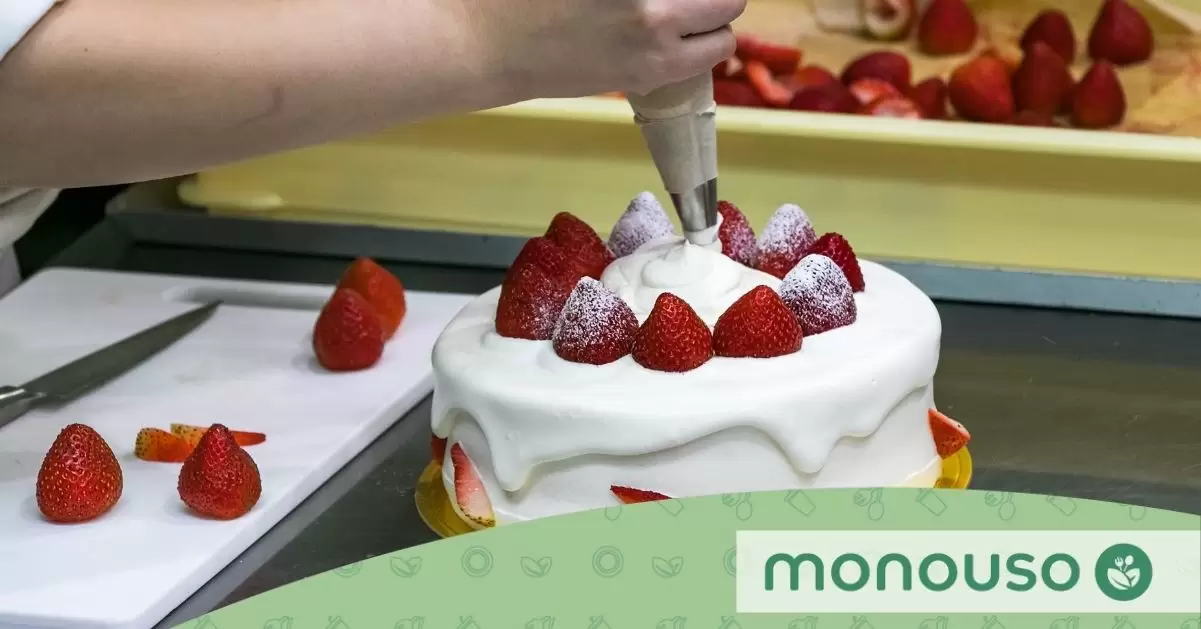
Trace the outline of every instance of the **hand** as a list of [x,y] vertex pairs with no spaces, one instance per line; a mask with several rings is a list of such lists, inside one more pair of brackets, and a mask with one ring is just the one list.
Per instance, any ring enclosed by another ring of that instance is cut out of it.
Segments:
[[477,40],[491,70],[510,83],[519,99],[542,97],[573,97],[612,91],[642,93],[710,71],[713,66],[735,53],[735,39],[729,24],[743,12],[747,0],[462,0]]

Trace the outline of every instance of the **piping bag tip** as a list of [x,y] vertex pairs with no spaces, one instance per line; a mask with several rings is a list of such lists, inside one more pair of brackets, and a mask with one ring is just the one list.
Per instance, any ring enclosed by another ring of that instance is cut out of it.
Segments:
[[628,98],[643,136],[689,242],[698,245],[709,245],[716,241],[718,230],[715,104],[713,97],[712,74],[707,73],[681,82],[661,87],[645,95],[628,94]]

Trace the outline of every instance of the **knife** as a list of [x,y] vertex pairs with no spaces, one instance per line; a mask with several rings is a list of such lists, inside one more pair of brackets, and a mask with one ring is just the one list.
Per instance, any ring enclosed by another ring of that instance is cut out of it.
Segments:
[[679,217],[688,242],[698,245],[708,245],[716,241],[718,222],[717,203],[716,132],[712,74],[707,72],[702,75],[656,89],[645,95],[628,94],[627,98],[659,174]]
[[213,302],[188,311],[85,356],[20,386],[0,386],[0,428],[17,419],[33,408],[47,403],[58,404],[69,402],[131,369],[183,337],[208,319],[221,302]]

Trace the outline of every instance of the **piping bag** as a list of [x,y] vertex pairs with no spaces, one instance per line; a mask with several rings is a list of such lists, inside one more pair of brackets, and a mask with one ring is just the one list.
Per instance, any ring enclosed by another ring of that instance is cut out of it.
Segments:
[[642,133],[665,188],[678,215],[687,240],[693,245],[706,246],[716,242],[718,233],[715,105],[711,72],[700,76],[656,89],[645,95],[626,94],[635,115],[634,119]]

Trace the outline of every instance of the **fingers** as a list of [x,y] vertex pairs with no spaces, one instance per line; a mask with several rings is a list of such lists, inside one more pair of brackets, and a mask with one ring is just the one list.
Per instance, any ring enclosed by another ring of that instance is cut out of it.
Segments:
[[672,4],[670,11],[676,16],[675,25],[680,36],[687,36],[711,33],[726,27],[742,14],[746,6],[746,0],[671,0]]
[[734,54],[736,45],[734,33],[729,26],[724,26],[710,32],[687,36],[681,42],[680,66],[678,76],[673,77],[676,81],[712,71],[712,68],[722,61],[730,58]]

